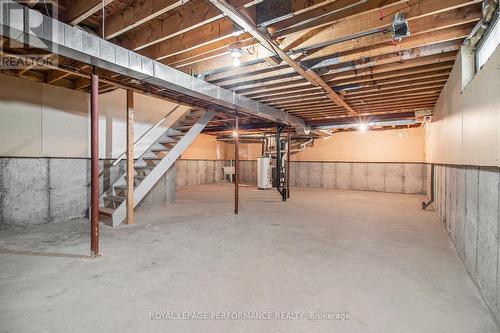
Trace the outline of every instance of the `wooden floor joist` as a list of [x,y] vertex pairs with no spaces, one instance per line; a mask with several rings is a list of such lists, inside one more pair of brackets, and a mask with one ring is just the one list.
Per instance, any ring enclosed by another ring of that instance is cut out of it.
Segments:
[[[434,102],[446,81],[455,62],[457,52],[478,21],[482,19],[482,0],[379,0],[357,1],[335,0],[282,0],[274,2],[280,10],[270,11],[267,4],[257,0],[59,0],[59,20],[93,29],[95,34],[110,39],[121,46],[157,60],[191,75],[198,75],[206,81],[244,96],[298,115],[307,121],[360,114],[399,111],[413,107],[420,108]],[[55,85],[86,91],[90,88],[89,70],[80,63],[61,59],[63,71],[55,67],[34,66],[7,73]],[[403,13],[407,19],[410,35],[399,41],[393,41],[392,23],[395,13]],[[113,73],[97,73],[101,78],[99,93],[117,88],[107,83],[107,79],[128,81],[126,76],[113,77]],[[240,67],[233,67],[230,52],[234,47],[241,50]],[[30,7],[45,13],[42,1],[23,2]],[[242,126],[257,119],[241,118]]]
[[247,17],[241,14],[237,9],[230,5],[224,0],[210,0],[214,5],[256,39],[265,47],[274,52],[301,76],[314,86],[319,86],[331,100],[337,104],[342,106],[353,116],[357,115],[357,112],[351,107],[338,95],[332,89],[319,75],[312,70],[305,69],[282,50],[279,47],[271,38],[262,33],[256,25]]

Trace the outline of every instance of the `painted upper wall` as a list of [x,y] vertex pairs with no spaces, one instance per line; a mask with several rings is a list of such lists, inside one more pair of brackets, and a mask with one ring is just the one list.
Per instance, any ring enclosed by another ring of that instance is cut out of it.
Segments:
[[483,67],[466,86],[462,79],[466,80],[469,72],[469,64],[464,49],[458,56],[450,77],[441,94],[436,104],[433,118],[431,123],[426,125],[426,161],[434,163],[485,166],[500,166],[500,48],[499,46]]
[[309,147],[303,151],[292,156],[292,160],[299,161],[335,161],[358,162],[424,162],[424,137],[422,128],[412,128],[409,129],[361,132],[357,131],[337,133],[328,138],[315,140],[313,148]]
[[[27,157],[89,157],[90,143],[90,127],[89,94],[65,88],[35,82],[20,78],[0,74],[0,156]],[[100,129],[100,158],[116,158],[124,152],[126,147],[126,98],[124,90],[119,89],[112,92],[99,95]],[[136,140],[177,105],[176,104],[144,95],[134,94],[134,136]],[[142,152],[163,132],[164,128],[160,126],[136,146],[136,157]]]
[[[262,144],[256,143],[241,143],[239,147],[239,160],[255,160],[262,155]],[[232,142],[225,143],[226,151],[226,155],[227,159],[233,160],[235,156],[235,148]]]
[[[334,161],[357,162],[424,162],[424,132],[422,128],[412,128],[410,129],[377,131],[357,132],[359,131],[347,132],[339,132],[330,137],[324,138],[316,139],[313,146],[309,146],[303,151],[292,155],[292,161]],[[261,156],[261,144],[240,144],[240,159],[245,160],[254,160]],[[234,158],[234,144],[226,143],[226,156],[229,160]]]
[[[39,157],[88,157],[90,140],[89,96],[85,93],[0,74],[0,156]],[[316,139],[315,146],[293,156],[293,160],[304,161],[350,161],[373,162],[423,162],[423,136],[420,128],[410,130],[370,131],[365,133],[355,132],[338,133],[328,139]],[[126,150],[126,104],[125,91],[119,89],[112,92],[100,95],[100,158],[116,158]],[[174,108],[176,104],[135,93],[135,113],[134,135],[136,140],[167,113]],[[182,156],[183,159],[234,159],[234,145],[217,141],[213,136],[203,135],[198,137]],[[240,144],[240,160],[254,160],[261,155],[261,144]],[[150,142],[162,133],[163,128],[159,127],[149,137],[136,147],[136,157],[152,143]]]
[[212,160],[224,160],[226,157],[226,144],[223,142],[217,141],[216,137],[211,135],[201,134],[195,140],[182,155],[180,159],[189,159]]

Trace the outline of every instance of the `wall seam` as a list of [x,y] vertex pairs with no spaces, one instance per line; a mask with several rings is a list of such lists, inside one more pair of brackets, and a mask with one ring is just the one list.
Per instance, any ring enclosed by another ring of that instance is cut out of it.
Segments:
[[[476,214],[477,218],[476,235],[476,249],[475,254],[476,258],[475,259],[475,270],[474,270],[477,276],[478,262],[478,252],[479,244],[478,246],[479,240],[479,231],[480,223],[481,217],[480,219],[479,204],[479,198],[480,186],[479,188],[480,181],[480,177],[481,171],[479,167],[477,170],[478,177],[477,178],[477,189],[478,187],[477,196],[477,201],[476,199],[477,205],[477,210]],[[479,279],[477,279],[478,281],[479,283]]]
[[461,244],[459,227],[460,229],[459,220],[459,199],[460,195],[459,190],[460,190],[459,185],[460,170],[460,166],[456,166],[455,177],[455,209],[455,236],[457,244],[456,248],[460,258],[461,254],[460,245]]
[[40,98],[41,102],[40,107],[40,155],[43,155],[43,141],[44,136],[43,127],[43,107],[44,103],[43,96],[44,98],[43,89],[43,84],[41,84],[40,87]]
[[[498,275],[499,270],[499,266],[500,262],[499,258],[500,248],[499,240],[500,226],[499,219],[500,221],[500,195],[497,199],[497,226],[496,241],[497,245],[496,276],[495,301],[495,309],[497,314],[499,309],[498,304],[498,297],[499,273]],[[498,176],[498,169],[497,171],[497,193],[500,193],[500,179]]]
[[52,202],[51,201],[51,191],[52,193],[51,184],[51,174],[50,170],[51,168],[50,163],[51,165],[50,160],[46,159],[47,163],[47,191],[48,199],[47,222],[51,222],[52,221],[51,206]]
[[4,173],[6,161],[2,159],[0,159],[0,225],[4,223],[4,198],[6,195],[4,187]]

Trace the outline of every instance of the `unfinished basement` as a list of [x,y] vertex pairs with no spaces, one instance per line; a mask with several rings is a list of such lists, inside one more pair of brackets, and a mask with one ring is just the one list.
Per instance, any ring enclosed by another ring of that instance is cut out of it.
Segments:
[[500,0],[0,0],[0,332],[429,332],[500,333]]

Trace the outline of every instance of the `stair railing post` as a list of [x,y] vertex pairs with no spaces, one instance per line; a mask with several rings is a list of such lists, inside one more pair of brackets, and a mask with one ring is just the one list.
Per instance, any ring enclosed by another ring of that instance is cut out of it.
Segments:
[[93,74],[91,76],[91,215],[91,256],[99,256],[99,116],[98,103],[99,83],[99,79],[97,75]]
[[134,92],[130,88],[127,92],[127,150],[126,154],[127,158],[127,193],[126,198],[127,224],[133,224],[134,220],[134,152]]

